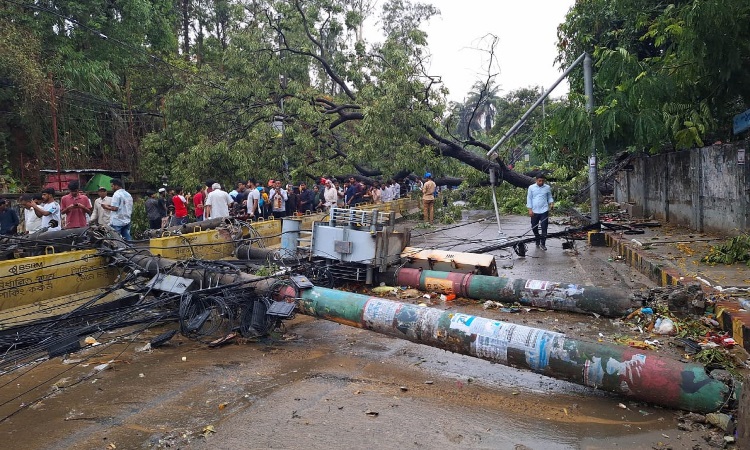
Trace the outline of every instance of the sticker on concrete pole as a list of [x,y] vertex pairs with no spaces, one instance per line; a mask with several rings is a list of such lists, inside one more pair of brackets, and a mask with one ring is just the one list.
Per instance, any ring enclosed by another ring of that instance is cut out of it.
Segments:
[[453,294],[453,281],[449,279],[436,278],[430,277],[426,277],[424,283],[426,291],[431,292],[436,292],[446,294]]

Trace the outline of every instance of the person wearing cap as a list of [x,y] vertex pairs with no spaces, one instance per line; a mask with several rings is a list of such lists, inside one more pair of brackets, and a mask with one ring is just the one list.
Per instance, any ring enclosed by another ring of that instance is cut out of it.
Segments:
[[333,207],[337,206],[338,198],[338,191],[331,180],[327,180],[325,186],[325,190],[323,194],[324,204],[323,203],[324,209],[327,213],[332,206]]
[[111,205],[112,197],[108,196],[108,193],[106,187],[100,186],[97,192],[98,198],[95,199],[89,224],[100,226],[108,226],[110,222],[111,212],[103,207],[103,205]]
[[68,187],[69,193],[65,195],[61,198],[61,214],[66,216],[65,229],[82,228],[87,225],[87,215],[92,214],[92,207],[91,202],[87,196],[82,194],[80,190],[80,183],[75,180],[68,182]]
[[61,230],[61,224],[60,205],[55,201],[54,196],[55,192],[54,188],[48,187],[41,192],[42,201],[39,205],[32,201],[27,201],[24,205],[25,207],[32,208],[37,216],[42,219],[41,228],[50,231],[57,231]]
[[[551,187],[545,183],[546,179],[545,174],[541,173],[536,178],[536,182],[528,188],[527,197],[527,206],[529,215],[531,219],[532,230],[535,237],[536,247],[546,251],[546,240],[548,224],[549,211],[554,207],[554,200],[551,193]],[[541,223],[541,235],[538,229]]]
[[424,221],[431,224],[434,222],[434,209],[436,186],[435,182],[432,180],[432,176],[430,172],[426,172],[424,176],[425,181],[422,187],[423,215]]
[[3,198],[0,198],[0,235],[13,235],[17,234],[20,221],[18,214],[15,208],[12,208],[7,200]]
[[110,215],[110,226],[122,236],[127,241],[132,240],[130,233],[132,212],[133,208],[133,200],[131,195],[124,189],[123,182],[119,179],[113,178],[110,183],[114,192],[110,205],[105,205],[102,207],[114,213]]
[[20,197],[19,202],[20,205],[24,206],[24,231],[28,234],[38,232],[42,226],[42,222],[41,218],[37,216],[33,208],[27,205],[33,202],[35,204],[40,204],[41,200],[41,194],[25,194]]
[[233,200],[228,193],[222,190],[220,183],[215,183],[211,185],[212,190],[208,195],[205,202],[204,217],[206,219],[211,219],[223,217],[229,217],[230,208],[233,203]]

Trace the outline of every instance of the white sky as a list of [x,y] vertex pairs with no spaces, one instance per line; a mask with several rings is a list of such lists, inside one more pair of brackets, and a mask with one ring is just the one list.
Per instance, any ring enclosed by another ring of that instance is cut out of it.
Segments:
[[[564,21],[565,15],[576,0],[417,0],[425,3],[429,3],[440,9],[440,16],[432,19],[424,28],[427,32],[432,59],[430,75],[440,75],[450,91],[449,100],[461,102],[477,80],[486,80],[488,54],[478,49],[488,49],[492,34],[500,38],[496,50],[497,62],[491,73],[499,73],[494,82],[500,89],[501,96],[515,89],[538,85],[546,89],[559,78],[561,71],[554,67],[554,60],[557,54],[556,43],[557,26]],[[568,84],[564,81],[553,92],[553,97],[560,97],[568,92]]]

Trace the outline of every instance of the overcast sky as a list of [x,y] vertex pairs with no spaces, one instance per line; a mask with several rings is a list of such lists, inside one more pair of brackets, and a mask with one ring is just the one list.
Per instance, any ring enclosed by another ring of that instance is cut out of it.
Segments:
[[[424,3],[431,3],[441,11],[441,15],[430,20],[425,28],[429,35],[429,47],[433,55],[430,74],[443,76],[443,81],[450,91],[449,100],[462,101],[474,82],[487,78],[488,54],[478,49],[488,49],[492,38],[486,35],[492,34],[500,38],[496,53],[499,61],[492,71],[499,74],[495,80],[501,96],[517,88],[539,85],[546,89],[560,76],[561,72],[553,66],[557,52],[555,44],[557,26],[564,21],[565,15],[576,0],[420,0]],[[551,95],[558,97],[568,92],[568,85],[563,81]]]

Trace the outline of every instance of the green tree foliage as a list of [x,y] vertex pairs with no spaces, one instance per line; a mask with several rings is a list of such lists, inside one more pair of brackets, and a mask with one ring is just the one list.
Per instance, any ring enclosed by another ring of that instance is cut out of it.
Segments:
[[[422,25],[440,12],[430,5],[406,0],[383,1],[379,19],[385,35],[381,41],[368,41],[362,34],[364,19],[373,14],[375,2],[335,0],[237,2],[233,0],[126,0],[115,3],[80,3],[76,0],[55,0],[45,5],[4,0],[0,16],[17,26],[2,30],[22,51],[7,53],[19,62],[16,75],[3,72],[0,76],[25,81],[42,99],[24,124],[10,124],[6,127],[26,134],[25,152],[37,158],[40,167],[52,165],[51,102],[56,104],[62,165],[89,166],[130,170],[136,180],[158,185],[166,174],[169,183],[191,186],[208,177],[231,183],[235,177],[283,178],[295,181],[324,174],[359,174],[384,177],[428,169],[437,175],[467,175],[493,167],[507,172],[506,164],[486,158],[488,134],[494,119],[496,90],[491,86],[477,97],[481,134],[457,140],[443,127],[446,91],[437,75],[428,73],[426,39]],[[522,187],[528,184],[528,178],[508,172],[506,177]],[[10,110],[21,110],[20,93],[16,93]],[[34,70],[34,77],[22,74]]]
[[236,30],[223,54],[220,71],[206,63],[196,72],[205,83],[194,82],[167,97],[163,107],[166,125],[159,133],[144,140],[145,154],[140,174],[154,183],[165,173],[173,182],[189,185],[202,177],[253,176],[260,179],[289,177],[295,180],[332,173],[340,174],[362,172],[390,176],[402,169],[416,170],[435,165],[435,149],[425,149],[417,142],[426,124],[433,124],[442,110],[441,92],[431,92],[422,64],[425,38],[417,26],[436,12],[434,8],[397,1],[385,3],[383,19],[389,34],[384,42],[375,45],[360,41],[357,35],[362,17],[348,2],[322,0],[314,2],[289,2],[267,3],[268,9],[257,12],[257,27]]
[[0,135],[6,136],[3,145],[14,150],[12,164],[25,164],[16,171],[34,172],[40,168],[54,166],[52,109],[56,115],[61,162],[64,168],[88,166],[131,167],[137,153],[137,135],[149,128],[143,108],[155,102],[155,89],[159,83],[144,86],[138,83],[134,86],[131,80],[164,79],[163,69],[154,56],[168,57],[174,50],[175,41],[170,20],[171,2],[164,0],[127,0],[119,2],[80,2],[73,0],[58,0],[45,3],[5,1],[0,4],[0,87],[3,107],[17,114],[0,116]]
[[595,114],[592,121],[582,110],[584,104],[582,71],[573,71],[570,96],[567,107],[559,109],[551,124],[551,132],[559,147],[582,159],[587,154],[591,139],[588,131],[593,124],[598,148],[608,150],[630,148],[655,152],[703,145],[714,141],[731,139],[731,117],[750,107],[750,55],[750,3],[743,0],[685,0],[668,3],[643,0],[587,0],[577,2],[558,29],[559,64],[567,66],[584,51],[592,53],[595,65]]

